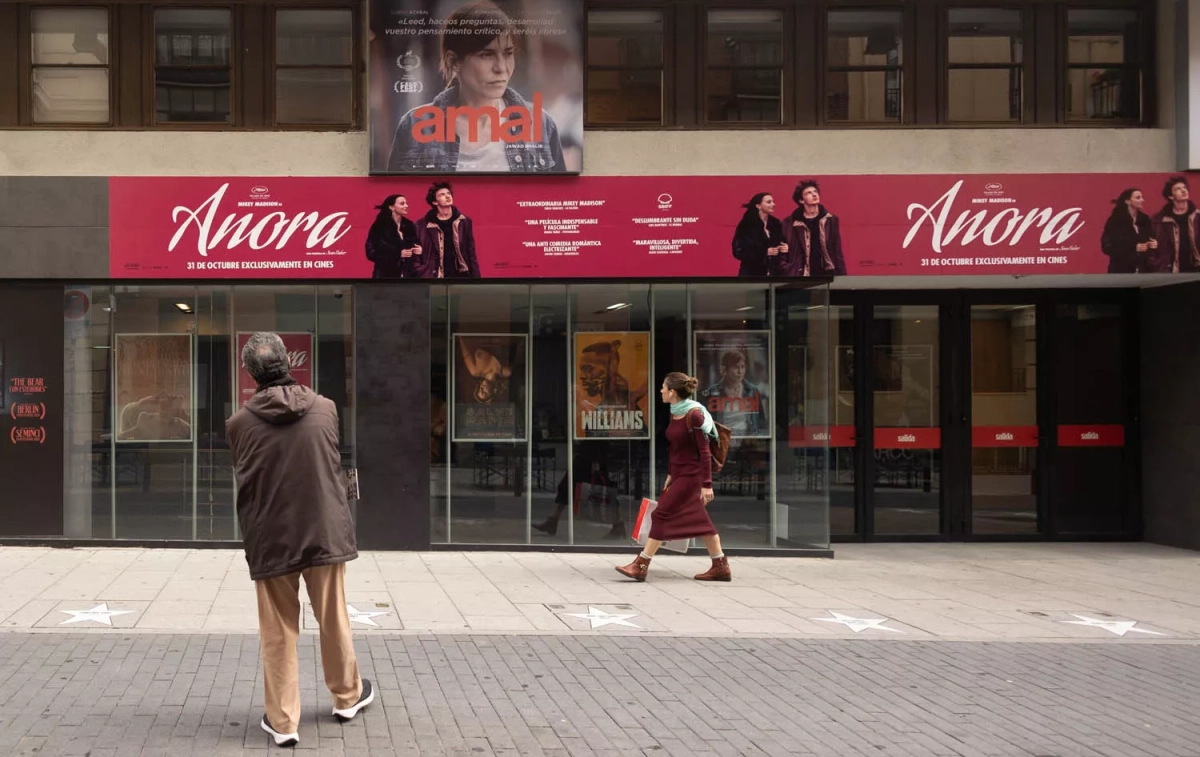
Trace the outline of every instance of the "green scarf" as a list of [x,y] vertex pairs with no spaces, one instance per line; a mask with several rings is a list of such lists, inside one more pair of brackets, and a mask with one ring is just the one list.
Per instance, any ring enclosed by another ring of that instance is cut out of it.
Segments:
[[715,438],[716,436],[715,424],[711,416],[707,410],[702,404],[691,399],[687,399],[671,404],[671,413],[675,416],[682,416],[686,417],[692,410],[698,409],[702,411],[704,419],[701,429],[707,436]]

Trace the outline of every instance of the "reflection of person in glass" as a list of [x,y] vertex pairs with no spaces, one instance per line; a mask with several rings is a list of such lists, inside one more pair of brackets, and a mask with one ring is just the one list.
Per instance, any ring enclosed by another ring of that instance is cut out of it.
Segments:
[[631,387],[629,381],[620,371],[620,340],[612,340],[589,345],[582,350],[578,367],[580,382],[586,396],[582,401],[583,408],[588,411],[600,408],[610,409],[637,410],[641,401],[648,393],[648,387]]
[[407,199],[401,195],[389,195],[377,208],[378,214],[368,233],[366,244],[366,256],[374,263],[373,278],[397,278],[418,276],[423,263],[421,246],[417,242],[417,229],[414,223],[407,218],[409,207]]
[[512,375],[512,367],[505,366],[501,360],[486,349],[481,348],[471,349],[465,338],[459,338],[461,356],[468,373],[476,380],[472,395],[475,401],[481,404],[490,404],[498,398],[507,401],[508,380]]
[[1158,244],[1153,235],[1153,225],[1150,218],[1143,210],[1145,200],[1141,189],[1130,188],[1123,191],[1113,202],[1114,207],[1103,229],[1101,247],[1104,254],[1109,257],[1108,273],[1134,273],[1143,271],[1148,261],[1147,253],[1157,248]]
[[420,275],[427,278],[479,278],[480,274],[471,220],[460,212],[455,204],[451,185],[445,181],[432,184],[425,199],[431,209],[425,216],[418,231],[420,245],[424,251],[425,260]]
[[532,524],[533,528],[550,536],[555,536],[568,502],[568,486],[573,484],[575,488],[575,509],[577,514],[581,508],[579,499],[583,491],[579,484],[586,483],[593,487],[599,487],[605,494],[605,505],[612,508],[611,528],[606,537],[613,538],[627,537],[619,501],[609,498],[608,493],[614,491],[614,483],[609,474],[603,446],[606,442],[600,442],[581,442],[576,445],[573,463],[573,478],[564,473],[557,486],[553,512],[541,523]]
[[770,193],[757,193],[743,206],[745,212],[735,231],[732,246],[733,256],[740,261],[738,276],[757,276],[780,275],[784,267],[779,263],[789,253],[789,247],[783,238],[783,226],[779,219],[774,217],[775,201]]
[[1190,199],[1190,190],[1186,176],[1173,176],[1166,182],[1162,194],[1167,201],[1164,207],[1152,219],[1155,229],[1156,247],[1148,252],[1145,271],[1167,273],[1190,272],[1200,271],[1200,221],[1196,206]]
[[798,207],[784,222],[784,237],[792,251],[788,257],[786,276],[814,276],[845,275],[846,269],[843,254],[839,220],[822,205],[819,186],[816,181],[809,179],[800,182],[792,197]]
[[174,395],[167,392],[160,392],[154,395],[143,397],[127,404],[121,409],[119,439],[123,441],[143,441],[183,440],[191,438],[191,421],[188,409],[189,400],[180,395]]
[[450,14],[441,33],[440,68],[447,87],[428,105],[418,107],[406,114],[397,125],[388,166],[390,172],[452,172],[475,173],[523,172],[566,172],[558,128],[552,117],[541,109],[541,95],[535,92],[532,104],[509,86],[515,67],[518,38],[516,24],[498,7],[488,0],[465,4]]
[[734,437],[739,437],[767,435],[768,431],[765,402],[761,390],[755,385],[745,380],[747,372],[747,363],[745,354],[737,350],[728,350],[721,357],[721,380],[705,389],[701,394],[701,402],[706,406],[713,418],[731,429]]

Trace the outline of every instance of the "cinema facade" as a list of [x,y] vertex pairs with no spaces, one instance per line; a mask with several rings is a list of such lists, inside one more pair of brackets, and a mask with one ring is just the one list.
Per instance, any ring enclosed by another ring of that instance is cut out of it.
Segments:
[[[1109,273],[1103,238],[1115,197],[1131,187],[1159,190],[1171,174],[816,176],[825,213],[838,223],[805,238],[787,205],[802,176],[567,177],[514,184],[465,176],[454,181],[454,205],[471,221],[477,276],[380,278],[368,251],[377,205],[391,193],[421,198],[429,179],[240,177],[13,178],[6,181],[8,225],[38,197],[84,197],[69,225],[27,230],[28,256],[7,255],[0,301],[3,384],[0,531],[8,542],[234,544],[239,538],[224,421],[255,388],[236,360],[247,334],[267,329],[284,335],[297,379],[335,400],[341,410],[343,464],[359,472],[362,499],[354,503],[363,544],[382,549],[487,547],[596,550],[626,548],[640,501],[660,489],[666,474],[665,413],[656,391],[665,372],[681,369],[700,378],[702,400],[736,432],[729,463],[717,478],[712,514],[731,549],[826,555],[838,541],[1140,539],[1159,495],[1185,474],[1160,441],[1185,431],[1194,402],[1184,390],[1195,273]],[[810,275],[745,275],[733,252],[746,199],[764,190],[781,198],[776,212]],[[440,254],[429,237],[421,255]]]
[[[1200,152],[1191,147],[1187,4],[1136,1],[955,4],[926,0],[868,8],[815,0],[774,0],[719,8],[696,0],[560,2],[580,17],[572,32],[523,47],[512,88],[553,116],[561,144],[512,145],[467,159],[509,166],[501,175],[378,175],[408,100],[440,90],[435,54],[380,48],[376,2],[285,0],[194,8],[178,0],[38,6],[0,1],[0,41],[20,53],[1,63],[0,156],[0,543],[234,545],[240,542],[224,421],[255,388],[237,364],[240,343],[258,329],[282,334],[297,378],[338,403],[344,467],[358,470],[362,498],[353,503],[362,547],[381,549],[627,550],[636,510],[667,476],[659,382],[672,369],[696,374],[706,403],[736,434],[710,510],[730,552],[826,556],[844,541],[1137,540],[1200,547],[1200,393],[1200,286],[1191,237],[1166,217]],[[403,194],[423,250],[394,260],[380,253],[379,205]],[[425,200],[433,183],[450,178],[456,215],[442,233]],[[742,207],[767,193],[775,201],[769,222]],[[423,162],[422,145],[401,152],[402,162]],[[534,74],[576,87],[533,86]],[[531,170],[561,158],[562,174]],[[1146,220],[1128,212],[1135,191]]]

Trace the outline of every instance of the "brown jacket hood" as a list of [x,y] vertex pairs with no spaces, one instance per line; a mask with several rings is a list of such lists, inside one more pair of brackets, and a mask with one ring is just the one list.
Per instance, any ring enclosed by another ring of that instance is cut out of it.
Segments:
[[247,410],[263,420],[274,425],[282,425],[294,423],[310,411],[319,395],[307,387],[297,384],[290,384],[259,389],[244,405]]

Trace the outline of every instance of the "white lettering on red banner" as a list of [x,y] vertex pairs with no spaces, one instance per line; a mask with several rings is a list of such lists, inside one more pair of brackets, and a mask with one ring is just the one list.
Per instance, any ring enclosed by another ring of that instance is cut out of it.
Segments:
[[269,212],[256,222],[252,213],[242,215],[228,214],[216,229],[218,210],[229,184],[225,183],[203,203],[194,210],[181,205],[175,207],[172,213],[172,221],[179,224],[168,246],[168,251],[174,251],[191,226],[195,225],[197,250],[203,258],[216,249],[228,238],[225,249],[230,250],[245,242],[253,249],[261,250],[273,245],[276,250],[282,250],[297,231],[309,232],[305,245],[308,250],[330,248],[351,229],[347,212],[336,212],[323,216],[315,212],[302,212],[291,217],[280,211]]
[[965,247],[981,237],[985,246],[995,246],[1005,242],[1010,246],[1016,246],[1031,227],[1041,228],[1040,241],[1043,245],[1052,242],[1062,244],[1085,225],[1081,218],[1082,209],[1077,207],[1068,208],[1057,213],[1051,208],[1034,208],[1026,214],[1015,208],[1006,208],[988,220],[988,210],[981,210],[973,214],[964,209],[947,229],[954,202],[964,182],[960,180],[929,207],[914,202],[908,206],[907,215],[910,221],[919,210],[920,215],[910,228],[901,246],[907,249],[928,219],[932,231],[931,246],[933,251],[940,253],[944,246],[951,244],[961,234],[960,245]]

